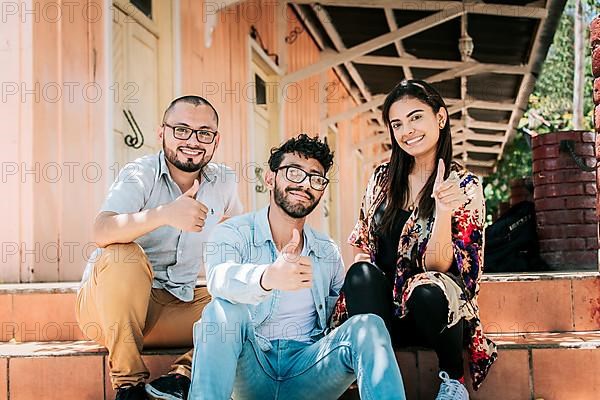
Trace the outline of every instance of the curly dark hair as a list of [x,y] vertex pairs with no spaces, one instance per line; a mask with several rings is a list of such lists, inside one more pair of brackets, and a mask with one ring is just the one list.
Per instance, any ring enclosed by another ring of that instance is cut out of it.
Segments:
[[281,146],[270,149],[271,154],[268,161],[269,167],[273,172],[279,168],[285,154],[292,153],[296,153],[307,158],[313,158],[320,162],[324,169],[325,173],[327,173],[333,163],[334,154],[331,151],[326,140],[322,141],[317,137],[311,138],[306,133],[302,133],[295,137],[291,138],[285,142]]

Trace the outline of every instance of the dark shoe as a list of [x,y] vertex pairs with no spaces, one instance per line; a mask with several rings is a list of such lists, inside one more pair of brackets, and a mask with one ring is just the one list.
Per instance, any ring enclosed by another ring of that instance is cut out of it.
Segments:
[[152,399],[161,400],[186,400],[190,386],[190,379],[184,375],[175,373],[162,376],[147,384],[145,388],[146,392]]
[[127,386],[119,388],[116,395],[115,400],[146,400],[146,393],[144,389],[144,384],[143,382],[133,386]]

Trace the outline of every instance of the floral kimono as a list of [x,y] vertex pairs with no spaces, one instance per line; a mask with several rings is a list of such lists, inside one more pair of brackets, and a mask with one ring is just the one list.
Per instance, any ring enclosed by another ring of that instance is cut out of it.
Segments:
[[[478,178],[457,163],[453,162],[450,169],[450,179],[456,179],[466,194],[471,193],[469,200],[452,215],[452,250],[454,259],[448,273],[427,270],[425,261],[428,254],[427,246],[433,227],[434,217],[426,218],[418,217],[418,206],[414,210],[404,226],[400,237],[393,295],[395,317],[402,318],[408,311],[406,303],[415,287],[425,284],[436,284],[444,293],[449,305],[448,327],[452,327],[464,317],[466,341],[468,340],[469,367],[475,391],[481,385],[497,355],[496,345],[484,335],[479,317],[477,299],[483,266],[483,228],[485,217],[485,202],[481,185]],[[375,233],[374,213],[386,197],[385,188],[388,177],[388,162],[376,168],[368,184],[357,223],[348,240],[352,245],[371,255],[371,262],[375,260],[377,241]],[[344,294],[342,293],[336,305],[332,319],[332,326],[338,326],[347,319],[347,313]]]

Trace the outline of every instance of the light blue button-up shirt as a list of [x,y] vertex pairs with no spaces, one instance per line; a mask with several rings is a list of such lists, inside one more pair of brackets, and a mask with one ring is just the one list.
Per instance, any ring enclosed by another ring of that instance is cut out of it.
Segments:
[[[276,260],[278,254],[272,235],[268,219],[268,206],[258,211],[231,218],[215,227],[210,236],[209,243],[205,246],[204,263],[206,270],[208,289],[212,296],[224,299],[234,303],[249,304],[255,328],[267,323],[277,310],[281,294],[279,290],[265,291],[260,284],[261,277],[267,266]],[[344,280],[345,270],[338,246],[328,237],[304,225],[305,251],[312,261],[313,275],[312,296],[318,316],[315,327],[309,335],[316,340],[324,334]],[[268,350],[270,343],[259,336],[259,343],[264,350]]]
[[[192,301],[194,294],[194,288],[198,278],[204,278],[204,272],[202,264],[202,250],[210,236],[210,232],[224,216],[233,216],[241,214],[242,207],[237,190],[237,179],[234,172],[223,164],[209,163],[202,169],[202,177],[196,199],[206,205],[209,209],[203,230],[199,232],[185,232],[169,225],[164,225],[142,236],[135,240],[143,249],[153,267],[154,273],[153,287],[167,290],[182,301]],[[100,211],[108,211],[120,214],[133,213],[171,203],[183,194],[170,175],[163,151],[158,153],[138,158],[124,167],[111,187]],[[101,253],[102,249],[97,249],[91,256],[83,275],[82,283],[89,278],[95,261]]]

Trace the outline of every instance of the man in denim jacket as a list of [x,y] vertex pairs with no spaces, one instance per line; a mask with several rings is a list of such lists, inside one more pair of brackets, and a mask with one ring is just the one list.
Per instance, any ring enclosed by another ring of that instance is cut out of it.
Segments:
[[405,399],[404,388],[386,327],[380,317],[370,314],[354,316],[334,331],[328,333],[327,324],[344,279],[344,268],[338,248],[330,239],[305,225],[305,219],[317,205],[328,183],[326,174],[333,162],[333,155],[326,143],[302,134],[272,151],[265,180],[271,193],[269,206],[259,211],[232,218],[215,228],[211,236],[211,246],[205,248],[205,264],[209,291],[213,298],[194,327],[194,352],[190,399],[227,400],[233,395],[235,399],[337,399],[357,378],[361,399]]

